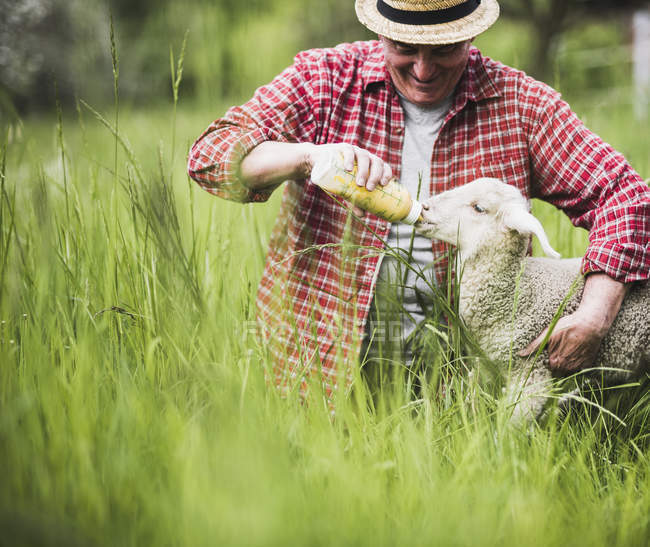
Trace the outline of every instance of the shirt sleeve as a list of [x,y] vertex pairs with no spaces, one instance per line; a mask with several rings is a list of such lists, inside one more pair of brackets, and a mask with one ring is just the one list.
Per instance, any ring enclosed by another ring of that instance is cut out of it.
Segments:
[[574,225],[589,230],[589,244],[582,263],[583,274],[602,272],[619,281],[630,282],[649,279],[650,270],[650,191],[647,185],[628,163],[623,156],[585,127],[555,91],[536,97],[535,115],[531,116],[530,150],[533,175],[532,195],[551,203],[565,212]]
[[312,142],[316,131],[316,122],[313,114],[308,67],[297,57],[295,63],[284,71],[270,83],[258,89],[251,100],[242,105],[230,108],[223,117],[211,123],[191,147],[188,159],[188,171],[191,178],[207,191],[222,198],[239,202],[265,202],[277,186],[259,189],[252,189],[243,184],[239,176],[239,166],[242,160],[254,147],[268,140],[283,142]]

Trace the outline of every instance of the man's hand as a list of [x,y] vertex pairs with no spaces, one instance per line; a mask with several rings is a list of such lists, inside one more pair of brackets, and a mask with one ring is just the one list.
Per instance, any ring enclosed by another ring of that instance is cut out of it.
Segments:
[[360,147],[343,143],[334,143],[336,144],[312,145],[308,149],[307,147],[309,158],[307,162],[309,172],[305,178],[309,176],[314,165],[323,155],[330,154],[334,151],[340,152],[343,156],[343,166],[346,171],[352,172],[355,164],[357,165],[356,182],[358,186],[365,186],[368,191],[372,191],[379,185],[385,186],[389,182],[392,177],[392,171],[391,167],[377,156]]
[[[339,151],[343,156],[343,166],[346,171],[352,172],[356,163],[357,168],[356,177],[356,184],[361,187],[364,186],[368,191],[372,191],[379,185],[384,186],[389,182],[392,177],[392,170],[389,164],[385,163],[377,156],[360,147],[342,143],[336,144],[314,145],[311,150],[310,165],[309,171],[323,154],[329,154],[333,151]],[[356,206],[352,206],[352,210],[353,214],[360,217],[364,215],[364,211]]]
[[[561,319],[557,323],[546,345],[549,355],[549,365],[552,370],[569,374],[592,366],[602,340],[607,332],[602,323],[578,311]],[[548,332],[547,327],[538,337],[519,353],[520,356],[527,356],[536,352]]]
[[[572,314],[561,318],[557,323],[548,341],[549,364],[551,369],[560,373],[570,374],[595,365],[595,358],[601,343],[615,319],[628,288],[625,284],[617,281],[602,273],[594,273],[586,278],[583,295],[579,308]],[[523,357],[528,356],[536,352],[548,332],[548,328],[518,354]]]

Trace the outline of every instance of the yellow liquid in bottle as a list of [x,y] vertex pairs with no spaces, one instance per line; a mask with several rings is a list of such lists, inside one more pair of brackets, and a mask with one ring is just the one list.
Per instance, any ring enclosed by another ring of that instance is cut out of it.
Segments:
[[352,172],[344,170],[342,154],[334,153],[331,157],[316,164],[313,169],[311,177],[313,182],[325,190],[343,198],[360,208],[370,212],[390,222],[405,222],[413,225],[420,216],[422,205],[412,199],[407,189],[395,179],[391,179],[386,186],[379,185],[372,191],[368,191],[365,187],[356,185],[356,178],[357,166],[355,165]]

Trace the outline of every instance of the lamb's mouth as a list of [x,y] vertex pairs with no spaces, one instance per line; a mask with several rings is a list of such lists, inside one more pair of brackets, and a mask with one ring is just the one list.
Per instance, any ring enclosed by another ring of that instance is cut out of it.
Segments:
[[427,231],[427,232],[435,230],[437,226],[436,223],[425,220],[417,222],[415,226],[418,231]]

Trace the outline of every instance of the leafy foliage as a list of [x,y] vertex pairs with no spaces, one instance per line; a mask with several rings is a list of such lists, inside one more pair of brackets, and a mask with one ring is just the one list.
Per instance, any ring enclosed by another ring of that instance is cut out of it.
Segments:
[[[173,99],[167,70],[169,46],[179,49],[187,32],[188,57],[184,73],[183,92],[213,104],[224,99],[238,101],[290,64],[294,54],[302,49],[331,46],[341,42],[372,38],[372,34],[357,22],[352,0],[325,0],[309,2],[251,0],[244,2],[233,0],[188,0],[182,3],[169,0],[111,0],[107,3],[101,0],[0,0],[0,112],[21,112],[54,107],[54,81],[63,106],[73,103],[75,97],[81,97],[93,104],[109,103],[114,96],[110,88],[102,84],[111,72],[110,18],[114,20],[114,41],[123,53],[120,63],[121,74],[119,94],[123,100],[140,104]],[[640,3],[635,0],[615,3],[573,0],[501,0],[504,16],[491,32],[500,32],[500,40],[509,44],[509,52],[496,58],[508,62],[510,53],[516,52],[515,64],[552,83],[556,73],[555,61],[562,38],[582,29],[586,20],[602,19],[605,13],[610,21],[620,21],[621,15]],[[509,37],[511,20],[530,32],[516,32]],[[589,85],[589,79],[579,75],[576,85]],[[575,67],[565,70],[569,76]]]
[[19,2],[12,0],[0,0],[0,67],[0,93],[3,97],[4,108],[0,104],[0,112],[14,107],[22,111],[42,105],[54,106],[55,81],[60,99],[65,103],[70,103],[76,94],[97,94],[101,88],[97,83],[99,79],[87,78],[89,67],[99,76],[109,65],[108,52],[100,38],[106,34],[107,24],[106,10],[98,3],[79,0],[30,0]]
[[603,0],[499,0],[505,15],[527,23],[534,36],[534,44],[532,57],[528,62],[528,67],[531,73],[542,80],[548,80],[552,74],[552,60],[556,52],[558,38],[569,29],[581,25],[586,21],[613,15],[620,17],[634,9],[647,6],[647,2],[643,0],[625,0],[614,2]]

